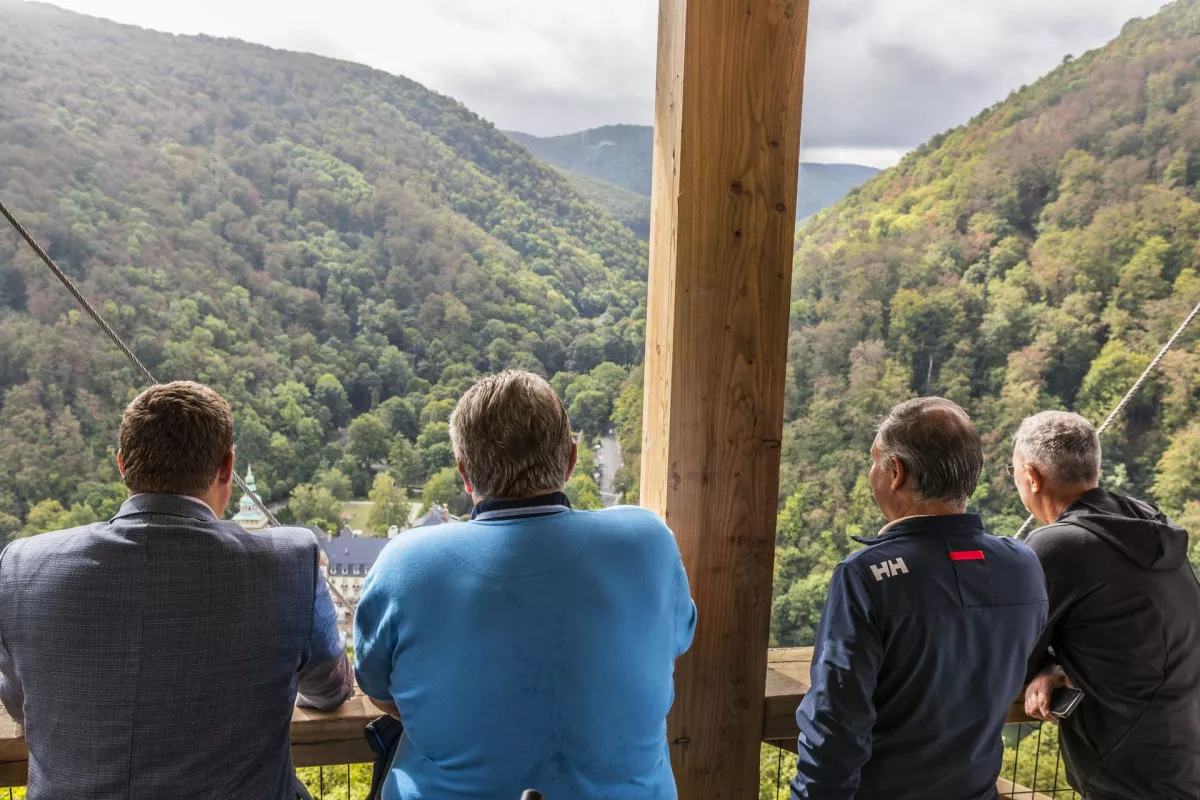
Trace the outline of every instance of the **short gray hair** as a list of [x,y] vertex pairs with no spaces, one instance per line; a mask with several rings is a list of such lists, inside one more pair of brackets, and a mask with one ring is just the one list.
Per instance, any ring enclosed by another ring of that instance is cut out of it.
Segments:
[[476,494],[485,498],[512,499],[561,490],[567,478],[573,443],[568,415],[558,395],[544,379],[532,373],[519,371],[506,371],[477,382],[460,399],[449,420],[450,434],[453,450]]
[[882,457],[899,459],[912,474],[917,498],[923,501],[934,500],[965,505],[975,491],[983,466],[983,455],[980,437],[965,411],[952,401],[936,397],[911,399],[894,407],[879,427],[876,442]]
[[1101,472],[1102,452],[1098,434],[1090,422],[1078,414],[1059,411],[1047,411],[1024,419],[1014,438],[1014,446],[1027,461],[1040,468],[1048,478],[1058,484],[1071,486],[1098,482]]

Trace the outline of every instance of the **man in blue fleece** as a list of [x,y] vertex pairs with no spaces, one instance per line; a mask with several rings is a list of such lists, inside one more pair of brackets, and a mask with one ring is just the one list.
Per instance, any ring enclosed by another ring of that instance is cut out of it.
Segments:
[[1001,734],[1008,709],[1021,691],[1027,660],[1047,619],[1047,597],[1038,558],[1019,541],[988,535],[978,514],[965,513],[984,464],[980,438],[963,409],[942,398],[921,398],[897,405],[882,423],[873,446],[869,486],[889,525],[836,568],[818,634],[811,672],[811,689],[798,708],[799,742],[798,773],[792,785],[793,800],[989,800],[996,797],[1002,754]]
[[476,501],[471,521],[408,531],[389,543],[367,578],[355,617],[357,676],[361,688],[380,708],[402,719],[406,730],[383,789],[384,800],[517,800],[524,789],[537,789],[553,800],[673,800],[676,796],[666,740],[666,715],[673,701],[673,661],[691,645],[697,615],[674,536],[655,514],[633,506],[586,513],[572,510],[562,489],[575,464],[576,448],[564,406],[547,382],[531,373],[507,372],[477,382],[461,399],[450,420],[451,439],[463,482]]

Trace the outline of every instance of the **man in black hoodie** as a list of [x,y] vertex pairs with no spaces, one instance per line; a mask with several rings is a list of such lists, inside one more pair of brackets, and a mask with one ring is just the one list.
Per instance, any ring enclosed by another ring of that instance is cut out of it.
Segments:
[[[1113,494],[1099,487],[1101,452],[1095,429],[1079,415],[1048,411],[1025,420],[1016,436],[1011,472],[1025,507],[1047,526],[1034,533],[1027,542],[1042,560],[1051,608],[1047,628],[1031,659],[1025,710],[1033,717],[1060,723],[1060,740],[1071,784],[1089,800],[1195,800],[1200,797],[1200,585],[1187,559],[1188,533],[1149,503]],[[1073,715],[1059,721],[1050,714],[1050,693],[1063,684],[1079,687],[1086,695]]]

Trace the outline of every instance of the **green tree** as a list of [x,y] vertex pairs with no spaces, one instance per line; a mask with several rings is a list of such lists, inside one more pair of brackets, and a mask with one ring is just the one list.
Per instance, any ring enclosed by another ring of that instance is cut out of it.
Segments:
[[41,501],[33,506],[28,513],[22,535],[29,536],[60,530],[71,527],[69,520],[69,513],[58,500],[51,499]]
[[564,487],[564,491],[571,503],[572,507],[578,510],[595,510],[603,508],[602,501],[599,488],[591,476],[583,474],[576,474],[567,481]]
[[313,394],[313,398],[317,405],[327,410],[330,416],[330,423],[335,429],[345,426],[349,419],[351,408],[348,396],[341,382],[332,373],[324,373],[317,380]]
[[423,501],[422,514],[434,505],[443,505],[452,508],[461,505],[461,499],[464,494],[464,490],[458,472],[452,468],[444,468],[431,476],[424,486],[422,496]]
[[0,548],[3,548],[7,543],[20,537],[22,534],[23,527],[20,519],[13,515],[0,511]]
[[596,435],[602,432],[609,420],[610,408],[610,402],[603,392],[592,390],[586,390],[576,395],[569,408],[569,413],[572,424],[579,430],[589,435]]
[[369,499],[373,505],[368,516],[367,526],[378,536],[385,535],[391,526],[404,526],[408,519],[410,508],[406,492],[401,488],[397,487],[392,477],[386,473],[379,473],[375,478],[373,487],[369,495]]
[[350,425],[348,435],[347,453],[354,458],[360,468],[370,469],[377,463],[386,461],[392,437],[388,428],[375,414],[369,413],[357,417]]
[[316,485],[327,490],[337,500],[341,502],[349,501],[353,495],[353,487],[350,478],[338,468],[334,467],[320,473],[316,480]]
[[775,746],[763,743],[761,747],[760,760],[760,777],[759,800],[789,800],[791,795],[790,783],[797,773],[796,756]]
[[1200,500],[1200,488],[1197,484],[1197,477],[1200,473],[1200,423],[1194,423],[1175,435],[1159,462],[1157,468],[1157,478],[1153,487],[1153,493],[1166,511],[1178,516],[1189,502]]
[[827,597],[832,576],[832,571],[818,571],[799,579],[785,592],[774,600],[772,612],[772,646],[810,646],[815,644],[817,630]]
[[343,525],[342,512],[342,505],[333,495],[328,488],[305,484],[296,487],[293,491],[289,503],[289,507],[298,524],[317,526],[331,535],[336,535]]
[[425,483],[427,472],[421,454],[403,434],[398,434],[393,440],[389,450],[389,471],[398,485],[404,488],[417,488]]
[[624,383],[629,377],[629,369],[611,362],[604,362],[595,367],[589,374],[596,388],[604,393],[611,401],[619,394]]

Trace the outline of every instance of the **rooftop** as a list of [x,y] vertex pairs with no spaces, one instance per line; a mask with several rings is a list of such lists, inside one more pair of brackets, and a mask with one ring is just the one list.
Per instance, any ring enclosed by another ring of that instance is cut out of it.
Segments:
[[355,536],[344,531],[333,539],[321,539],[321,545],[325,552],[329,562],[329,567],[331,571],[336,567],[357,565],[369,567],[373,565],[388,542],[386,538]]

